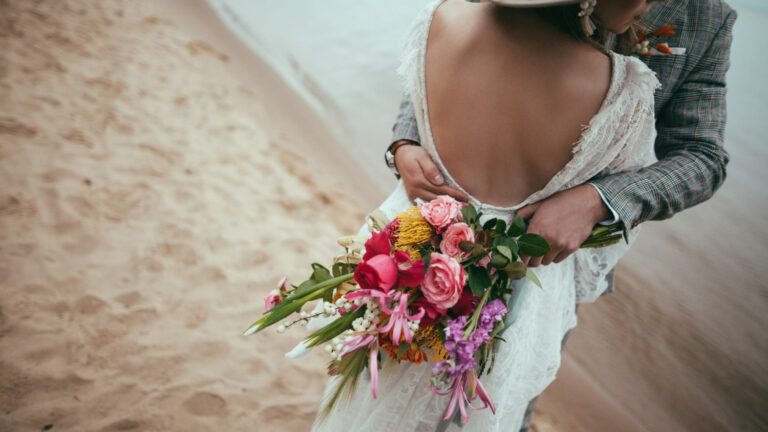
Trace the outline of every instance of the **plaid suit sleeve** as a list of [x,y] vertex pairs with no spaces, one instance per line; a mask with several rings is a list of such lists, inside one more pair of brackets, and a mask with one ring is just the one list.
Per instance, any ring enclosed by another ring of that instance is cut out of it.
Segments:
[[404,92],[396,122],[393,127],[393,132],[392,143],[404,139],[419,143],[420,141],[414,108],[410,96]]
[[626,227],[632,227],[644,221],[666,219],[678,212],[709,199],[724,181],[729,157],[723,146],[726,117],[726,86],[725,77],[730,65],[730,48],[732,40],[732,30],[736,17],[735,11],[731,10],[726,15],[710,46],[659,113],[656,124],[658,134],[655,145],[658,162],[645,168],[632,172],[621,172],[590,181],[605,195],[608,204],[617,212]]

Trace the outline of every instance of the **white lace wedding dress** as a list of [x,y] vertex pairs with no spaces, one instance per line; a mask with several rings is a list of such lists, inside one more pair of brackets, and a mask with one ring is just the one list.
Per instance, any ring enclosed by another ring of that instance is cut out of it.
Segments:
[[[529,282],[518,284],[518,296],[513,311],[514,323],[504,334],[492,373],[480,378],[498,408],[494,416],[489,410],[471,411],[469,423],[461,429],[452,423],[447,430],[506,432],[519,430],[528,401],[542,392],[555,377],[560,364],[562,339],[565,333],[576,325],[575,304],[595,301],[607,287],[606,276],[628,249],[629,244],[623,242],[606,248],[580,250],[559,264],[539,267],[535,271],[544,288],[539,288]],[[659,83],[652,71],[639,59],[611,53],[612,77],[608,93],[599,111],[585,128],[580,140],[573,146],[573,158],[545,187],[512,208],[495,207],[471,198],[471,202],[488,217],[497,217],[510,221],[517,209],[558,192],[586,182],[594,176],[646,166],[655,160],[653,149],[655,137],[653,94]],[[325,421],[315,423],[313,431],[340,431],[433,432],[438,428],[449,398],[432,394],[429,384],[431,364],[398,364],[385,358],[380,374],[377,400],[373,400],[366,376],[359,381],[354,398],[348,403],[341,402]],[[425,95],[425,53],[429,28],[434,11],[444,0],[430,2],[416,20],[410,31],[399,72],[414,105],[422,145],[438,165],[449,184],[460,189],[442,163],[433,141]],[[390,218],[411,204],[401,182],[380,207]],[[629,235],[630,244],[638,231],[634,228]],[[326,388],[326,397],[333,382],[332,377]]]

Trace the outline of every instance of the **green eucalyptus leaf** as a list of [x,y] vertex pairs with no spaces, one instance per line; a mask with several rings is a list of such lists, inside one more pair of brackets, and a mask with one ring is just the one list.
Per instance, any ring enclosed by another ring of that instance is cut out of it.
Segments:
[[479,296],[483,294],[485,290],[491,286],[491,280],[487,270],[485,268],[473,266],[468,269],[469,270],[468,274],[469,284],[470,289],[474,295]]
[[526,229],[526,224],[524,219],[520,215],[516,215],[513,220],[508,229],[507,234],[512,237],[517,237],[525,233]]
[[496,233],[499,234],[504,234],[506,230],[506,223],[503,219],[498,219],[494,228]]
[[513,261],[513,254],[511,249],[506,245],[500,245],[495,249],[510,262]]
[[476,222],[478,216],[477,212],[475,208],[472,204],[468,203],[461,210],[462,217],[465,223],[470,224],[470,225]]
[[545,255],[549,251],[550,247],[547,241],[541,236],[534,234],[527,233],[520,236],[518,240],[518,244],[520,248],[520,252],[525,255],[532,257],[540,257]]

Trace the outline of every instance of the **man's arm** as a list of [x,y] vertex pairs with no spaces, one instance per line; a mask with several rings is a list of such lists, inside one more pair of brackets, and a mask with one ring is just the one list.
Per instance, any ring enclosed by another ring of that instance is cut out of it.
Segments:
[[431,200],[440,195],[449,195],[461,201],[467,201],[469,196],[453,187],[446,185],[443,177],[428,153],[418,145],[420,141],[414,107],[408,94],[404,94],[396,122],[393,128],[393,138],[389,148],[399,141],[406,140],[416,145],[399,146],[394,154],[396,167],[399,172],[409,199],[414,200],[418,198],[425,200]]
[[651,166],[632,172],[623,172],[592,180],[604,197],[608,205],[616,211],[626,227],[632,227],[644,221],[666,219],[678,212],[709,199],[724,181],[729,157],[723,146],[726,117],[726,73],[730,65],[730,50],[736,13],[730,10],[712,43],[698,63],[661,111],[657,123],[658,134],[655,149],[659,161]]
[[411,99],[407,93],[404,93],[400,106],[396,122],[393,126],[393,137],[391,142],[394,143],[401,140],[408,140],[418,144],[420,141],[414,109]]

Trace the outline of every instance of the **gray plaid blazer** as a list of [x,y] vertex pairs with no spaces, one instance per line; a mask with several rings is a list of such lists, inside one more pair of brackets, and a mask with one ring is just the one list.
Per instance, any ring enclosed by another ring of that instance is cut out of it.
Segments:
[[[608,204],[616,211],[625,227],[633,227],[645,221],[666,219],[678,212],[709,199],[724,181],[729,157],[723,145],[726,119],[726,73],[729,68],[733,26],[736,19],[736,12],[722,0],[674,0],[657,5],[643,20],[643,26],[652,31],[667,23],[677,25],[677,35],[666,39],[671,47],[685,47],[686,55],[641,57],[656,74],[663,85],[655,94],[655,105],[657,136],[655,147],[658,162],[646,168],[603,176],[599,176],[589,181],[599,188]],[[403,139],[420,142],[413,108],[408,95],[404,95],[393,131],[393,142]]]

